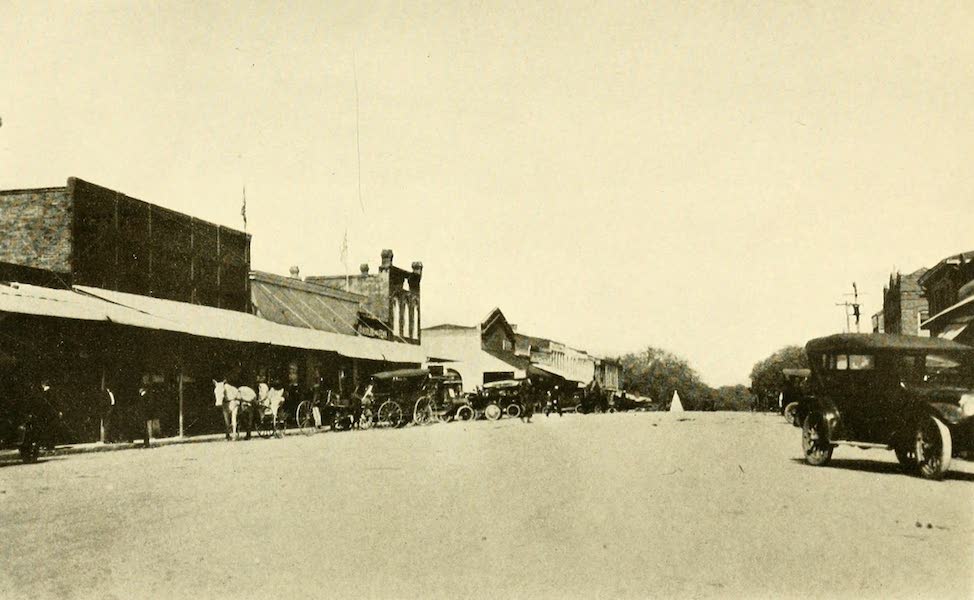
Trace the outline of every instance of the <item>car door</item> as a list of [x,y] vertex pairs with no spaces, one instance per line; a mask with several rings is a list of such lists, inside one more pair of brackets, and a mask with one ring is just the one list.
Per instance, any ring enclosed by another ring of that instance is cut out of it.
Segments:
[[871,412],[876,400],[876,393],[872,385],[872,377],[874,372],[875,360],[873,356],[868,354],[838,352],[829,355],[827,365],[828,378],[830,379],[831,396],[839,412],[842,425],[839,437],[846,440],[867,441],[872,437],[869,425]]

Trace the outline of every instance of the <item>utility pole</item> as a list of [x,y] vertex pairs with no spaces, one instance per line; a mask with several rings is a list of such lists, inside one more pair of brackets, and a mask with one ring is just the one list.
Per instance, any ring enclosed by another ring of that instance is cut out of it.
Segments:
[[[844,294],[844,296],[848,297],[852,296],[853,302],[845,301],[840,303],[836,303],[836,306],[843,306],[846,318],[846,325],[845,332],[849,333],[851,330],[850,315],[855,318],[856,333],[860,333],[860,319],[861,313],[860,308],[860,304],[858,300],[858,292],[857,285],[854,281],[852,284],[853,292],[852,294]],[[852,309],[851,314],[850,313],[850,308]]]

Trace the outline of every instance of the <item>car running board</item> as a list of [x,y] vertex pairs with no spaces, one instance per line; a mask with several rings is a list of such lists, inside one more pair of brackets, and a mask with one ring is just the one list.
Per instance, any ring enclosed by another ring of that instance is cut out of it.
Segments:
[[891,449],[890,444],[875,443],[841,440],[831,440],[830,444],[834,446],[841,445],[858,447],[862,449]]

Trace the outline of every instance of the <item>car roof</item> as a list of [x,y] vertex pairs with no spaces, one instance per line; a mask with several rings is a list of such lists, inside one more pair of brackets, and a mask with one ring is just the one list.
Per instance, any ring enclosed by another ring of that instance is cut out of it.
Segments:
[[485,389],[512,388],[521,386],[521,380],[500,380],[484,384],[483,387]]
[[818,353],[832,351],[856,351],[871,352],[889,350],[900,351],[969,353],[974,352],[974,348],[945,339],[894,334],[878,333],[857,334],[848,333],[846,334],[836,334],[811,340],[806,345],[806,352],[811,353]]
[[372,376],[373,379],[383,381],[397,379],[411,379],[425,377],[431,374],[427,369],[401,369],[391,371],[376,373]]

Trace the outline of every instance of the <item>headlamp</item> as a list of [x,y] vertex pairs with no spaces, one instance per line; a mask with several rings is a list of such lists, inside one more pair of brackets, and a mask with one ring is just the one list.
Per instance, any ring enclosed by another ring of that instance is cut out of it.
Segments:
[[974,394],[970,393],[965,393],[961,398],[959,403],[963,413],[965,417],[974,416]]

